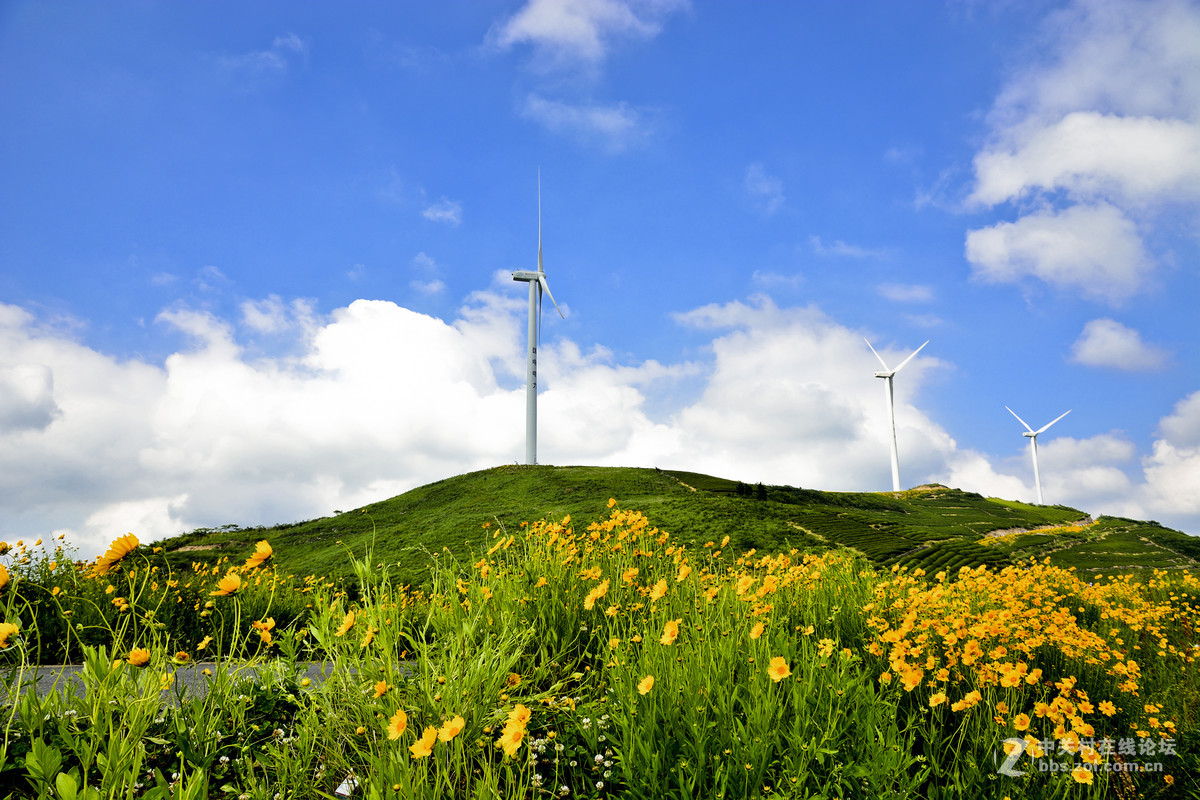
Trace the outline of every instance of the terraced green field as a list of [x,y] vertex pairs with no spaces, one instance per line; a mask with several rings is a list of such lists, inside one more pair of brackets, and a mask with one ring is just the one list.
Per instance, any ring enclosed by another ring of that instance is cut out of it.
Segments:
[[[954,575],[960,567],[988,564],[998,567],[1032,558],[1050,558],[1052,563],[1098,571],[1199,566],[1200,539],[1147,522],[1104,518],[1093,523],[1082,510],[1061,506],[1035,506],[932,485],[897,493],[837,493],[785,486],[754,486],[700,473],[631,468],[530,466],[508,465],[441,480],[363,508],[319,519],[270,527],[202,529],[160,542],[176,565],[244,559],[259,539],[271,541],[280,568],[300,575],[349,576],[349,554],[361,554],[372,542],[377,560],[413,585],[422,583],[436,559],[466,558],[470,548],[490,538],[498,529],[516,533],[522,522],[570,515],[578,524],[604,517],[610,496],[624,507],[643,510],[654,524],[681,540],[698,545],[731,537],[724,554],[728,557],[753,549],[766,552],[847,548],[882,566],[901,565]],[[1050,528],[1052,532],[997,537],[998,531]],[[1090,523],[1081,530],[1063,532],[1060,527],[1082,522]]]

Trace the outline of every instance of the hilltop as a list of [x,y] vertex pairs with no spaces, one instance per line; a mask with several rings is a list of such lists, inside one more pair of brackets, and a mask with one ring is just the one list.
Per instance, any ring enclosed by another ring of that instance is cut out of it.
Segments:
[[373,549],[375,562],[388,565],[400,580],[419,584],[433,558],[469,559],[474,549],[500,532],[519,533],[521,522],[569,517],[578,526],[607,516],[607,499],[615,497],[622,507],[643,510],[655,526],[670,533],[675,541],[696,546],[720,542],[728,535],[727,556],[753,549],[764,552],[850,548],[883,567],[897,564],[954,574],[960,567],[988,564],[998,568],[1032,558],[1092,572],[1200,567],[1200,539],[1148,522],[1109,517],[1092,520],[1085,512],[1065,506],[1039,506],[992,498],[939,485],[927,485],[897,493],[828,492],[785,486],[755,486],[703,474],[647,468],[524,466],[507,465],[441,480],[362,508],[304,522],[249,528],[232,525],[198,530],[158,542],[174,565],[187,568],[193,561],[212,563],[227,555],[232,562],[247,557],[259,539],[271,542],[279,569],[299,575],[347,576],[350,556]]

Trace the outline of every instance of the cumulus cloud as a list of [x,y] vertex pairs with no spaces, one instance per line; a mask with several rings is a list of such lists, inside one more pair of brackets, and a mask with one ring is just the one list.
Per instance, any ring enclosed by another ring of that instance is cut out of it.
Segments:
[[493,27],[488,38],[491,45],[505,50],[519,44],[533,45],[540,66],[544,68],[598,64],[606,58],[614,41],[622,39],[651,39],[660,32],[662,21],[671,13],[687,6],[686,0],[645,0],[641,2],[627,2],[623,0],[531,0],[507,20]]
[[16,364],[8,366],[0,366],[0,431],[43,430],[63,413],[55,401],[53,371],[46,364]]
[[1151,455],[1143,459],[1142,465],[1146,479],[1137,501],[1130,504],[1131,515],[1143,517],[1161,515],[1167,520],[1200,517],[1200,495],[1194,487],[1200,486],[1200,390],[1178,402],[1171,413],[1160,422],[1160,438],[1155,441]]
[[1166,351],[1143,341],[1139,332],[1111,319],[1106,318],[1089,321],[1072,347],[1072,361],[1089,366],[1107,367],[1130,371],[1149,371],[1163,368],[1168,363],[1168,355]]
[[783,183],[780,178],[768,174],[761,163],[755,162],[748,166],[744,179],[744,189],[757,210],[769,216],[775,213],[785,202],[786,198],[783,192]]
[[977,155],[975,165],[977,182],[971,200],[989,206],[1040,192],[1062,190],[1070,196],[1084,201],[1103,196],[1130,206],[1173,200],[1193,200],[1200,197],[1200,127],[1182,120],[1119,116],[1088,111],[1069,113],[1059,121],[1037,129],[1018,142],[1008,142]]
[[[1047,21],[1045,57],[1020,69],[997,99],[989,115],[990,134],[974,160],[974,182],[967,205],[987,209],[1010,203],[1018,207],[1017,219],[967,234],[967,255],[976,273],[990,280],[1008,282],[1028,276],[1059,286],[1083,289],[1092,299],[1115,303],[1144,288],[1155,276],[1153,222],[1175,209],[1194,215],[1200,202],[1200,6],[1169,0],[1139,3],[1080,0]],[[1081,246],[1084,257],[1075,266],[1064,263],[1063,247]]]
[[1036,278],[1060,289],[1077,291],[1087,297],[1117,304],[1140,290],[1154,266],[1134,223],[1114,206],[1103,203],[1089,206],[1077,205],[1061,211],[1045,210],[1023,216],[1014,222],[1002,222],[990,227],[968,232],[965,253],[974,277],[988,283],[1017,283],[1028,277]]
[[[275,523],[318,516],[382,499],[445,476],[512,461],[522,456],[524,435],[524,295],[512,292],[508,272],[497,272],[489,289],[472,293],[451,319],[439,319],[386,301],[357,300],[326,315],[279,297],[249,302],[230,320],[183,306],[165,310],[156,323],[186,335],[188,344],[157,364],[108,357],[37,321],[22,309],[0,304],[0,349],[13,364],[43,366],[22,373],[32,422],[0,427],[0,508],[10,536],[66,531],[85,557],[100,553],[112,537],[131,530],[146,541],[201,525]],[[676,323],[709,336],[709,347],[691,361],[625,363],[601,345],[584,347],[548,329],[540,349],[539,460],[545,462],[688,468],[744,480],[852,491],[881,490],[891,485],[885,397],[862,332],[842,325],[816,307],[782,308],[763,296],[677,313]],[[1046,499],[1096,510],[1200,525],[1192,491],[1200,465],[1200,391],[1167,416],[1138,479],[1134,447],[1118,433],[1080,439],[1043,438]],[[921,406],[931,375],[945,365],[921,354],[896,379],[896,417],[903,484],[936,481],[995,496],[1032,499],[1032,480],[1024,446],[999,460],[960,446]],[[266,334],[292,341],[285,355],[265,355],[249,344]],[[902,361],[911,350],[879,347],[889,364]]]

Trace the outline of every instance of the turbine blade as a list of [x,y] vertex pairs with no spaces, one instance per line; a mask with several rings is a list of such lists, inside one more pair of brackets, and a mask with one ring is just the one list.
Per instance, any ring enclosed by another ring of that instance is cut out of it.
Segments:
[[540,177],[540,168],[539,166],[538,175],[538,263],[538,272],[544,274],[542,251],[542,233],[541,210]]
[[550,298],[555,308],[563,319],[565,319],[565,317],[557,305],[547,283],[544,273],[539,275],[538,283],[539,285],[539,299],[540,297],[540,291],[543,290]]
[[1030,433],[1034,433],[1033,429],[1022,419],[1014,412],[1009,408],[1005,406],[1006,410],[1008,410]]
[[923,349],[929,342],[928,340],[919,347],[896,368],[893,372],[897,373]]
[[1058,417],[1038,430],[1036,433],[1039,434],[1043,432],[1071,412],[1069,409],[1068,411]]
[[864,338],[864,340],[868,345],[872,352],[879,361],[883,367],[885,371],[891,371],[880,355],[877,353],[869,341]]

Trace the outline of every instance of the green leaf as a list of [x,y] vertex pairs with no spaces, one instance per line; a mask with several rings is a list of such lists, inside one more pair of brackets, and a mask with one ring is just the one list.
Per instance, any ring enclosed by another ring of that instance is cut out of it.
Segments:
[[76,800],[78,789],[76,782],[68,773],[59,773],[55,780],[55,785],[61,800]]

